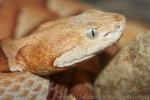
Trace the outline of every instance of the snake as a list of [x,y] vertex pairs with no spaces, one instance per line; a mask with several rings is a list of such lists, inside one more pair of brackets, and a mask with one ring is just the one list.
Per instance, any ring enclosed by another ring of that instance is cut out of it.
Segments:
[[88,10],[78,15],[60,19],[42,24],[32,35],[23,38],[15,39],[6,39],[1,42],[1,47],[5,54],[8,59],[8,63],[10,67],[11,73],[0,73],[0,100],[10,100],[8,99],[16,100],[41,100],[46,99],[48,94],[50,83],[48,79],[40,77],[39,75],[52,75],[52,74],[71,69],[76,65],[97,55],[107,48],[115,44],[119,40],[122,35],[123,31],[125,27],[125,23],[126,21],[124,16],[120,14],[116,13],[105,12],[103,11],[92,9],[93,10]]

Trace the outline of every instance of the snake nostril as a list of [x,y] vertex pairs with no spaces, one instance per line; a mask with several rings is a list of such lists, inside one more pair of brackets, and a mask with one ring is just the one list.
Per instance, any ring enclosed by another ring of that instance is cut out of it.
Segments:
[[108,33],[104,34],[104,36],[107,36],[112,33],[110,32],[106,32]]
[[115,26],[116,30],[119,31],[121,30],[121,26],[119,24]]

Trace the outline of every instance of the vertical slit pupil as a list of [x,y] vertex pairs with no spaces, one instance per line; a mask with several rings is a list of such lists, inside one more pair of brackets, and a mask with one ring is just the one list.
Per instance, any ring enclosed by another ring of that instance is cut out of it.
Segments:
[[92,35],[94,38],[95,35],[94,30],[90,30],[92,31]]

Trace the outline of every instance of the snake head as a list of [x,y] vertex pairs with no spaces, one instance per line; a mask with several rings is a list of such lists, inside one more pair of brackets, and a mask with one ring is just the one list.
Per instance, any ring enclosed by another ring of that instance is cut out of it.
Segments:
[[73,17],[73,21],[70,24],[70,26],[74,27],[74,32],[80,36],[80,40],[76,46],[68,51],[64,53],[54,61],[54,66],[61,67],[65,67],[70,66],[76,63],[78,63],[82,61],[92,57],[98,54],[104,50],[106,48],[112,45],[117,42],[120,38],[122,34],[125,27],[125,18],[123,15],[116,13],[112,13],[104,12],[96,10],[90,10],[88,11],[75,17]]

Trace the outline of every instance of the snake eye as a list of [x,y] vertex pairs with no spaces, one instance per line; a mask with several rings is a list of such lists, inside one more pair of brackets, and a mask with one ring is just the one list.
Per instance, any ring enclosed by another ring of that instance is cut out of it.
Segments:
[[98,35],[98,34],[95,29],[87,29],[86,32],[86,36],[90,39],[95,39]]

